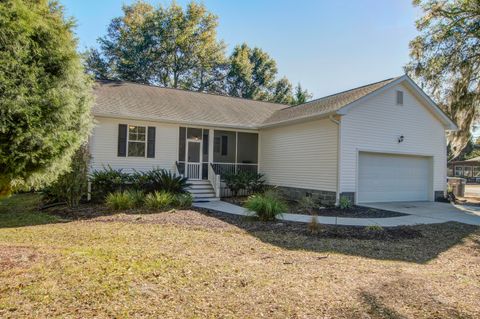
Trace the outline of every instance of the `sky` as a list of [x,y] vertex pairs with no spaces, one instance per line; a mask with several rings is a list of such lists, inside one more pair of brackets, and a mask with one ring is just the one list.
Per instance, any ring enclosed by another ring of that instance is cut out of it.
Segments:
[[[295,85],[299,83],[317,98],[352,88],[403,74],[403,67],[409,60],[409,42],[416,36],[415,21],[421,14],[418,8],[413,7],[410,0],[240,0],[204,0],[205,7],[219,17],[218,38],[225,40],[228,55],[235,46],[244,42],[251,46],[260,47],[276,60],[279,77],[285,76]],[[110,20],[122,14],[121,8],[123,4],[131,4],[134,0],[59,0],[64,5],[67,15],[75,18],[77,22],[76,33],[79,40],[79,50],[98,46],[97,38],[105,35]],[[168,5],[170,1],[150,0],[153,5]],[[177,3],[184,6],[189,0],[176,0]]]

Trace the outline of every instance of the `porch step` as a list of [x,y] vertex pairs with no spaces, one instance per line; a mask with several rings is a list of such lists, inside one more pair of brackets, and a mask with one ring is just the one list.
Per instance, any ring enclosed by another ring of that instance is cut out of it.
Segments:
[[209,180],[187,180],[190,185],[187,189],[188,192],[193,195],[194,201],[195,202],[208,201],[212,201],[219,200],[219,198],[215,197],[215,193],[213,188]]

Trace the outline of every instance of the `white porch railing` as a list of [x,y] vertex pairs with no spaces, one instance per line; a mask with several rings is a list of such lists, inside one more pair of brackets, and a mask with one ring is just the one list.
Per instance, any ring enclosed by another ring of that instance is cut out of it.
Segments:
[[208,166],[208,178],[213,188],[215,193],[215,197],[219,198],[220,196],[220,190],[221,184],[220,175],[216,174],[211,163]]
[[217,174],[222,175],[229,174],[233,174],[241,172],[250,172],[257,173],[258,171],[258,164],[250,163],[231,163],[213,162],[212,165],[213,169]]
[[201,179],[201,163],[186,163],[186,176],[190,179]]
[[202,163],[192,163],[180,162],[176,162],[176,173],[187,178],[195,180],[195,179],[198,180],[202,178]]

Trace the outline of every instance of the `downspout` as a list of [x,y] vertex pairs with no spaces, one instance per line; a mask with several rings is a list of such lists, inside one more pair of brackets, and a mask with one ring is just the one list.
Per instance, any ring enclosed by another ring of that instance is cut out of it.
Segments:
[[337,175],[336,196],[336,200],[335,205],[339,205],[340,193],[340,173],[341,153],[341,131],[340,127],[341,123],[340,121],[335,119],[333,114],[329,116],[329,120],[335,124],[337,125]]

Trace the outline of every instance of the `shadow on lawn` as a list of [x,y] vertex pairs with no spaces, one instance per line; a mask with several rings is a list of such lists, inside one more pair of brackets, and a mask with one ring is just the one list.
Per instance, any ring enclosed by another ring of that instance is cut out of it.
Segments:
[[[318,233],[312,234],[307,225],[302,223],[286,222],[261,222],[240,216],[229,215],[216,212],[202,212],[205,214],[219,219],[244,230],[266,243],[290,250],[304,250],[326,254],[332,252],[383,260],[394,260],[412,262],[422,264],[434,259],[443,252],[464,241],[467,237],[472,236],[473,249],[480,251],[480,227],[453,222],[438,224],[413,226],[390,229],[392,231],[399,231],[400,236],[396,238],[377,238],[373,237],[369,239],[357,235],[367,231],[364,227],[356,227],[321,225]],[[401,234],[405,232],[408,236],[402,238]],[[389,231],[387,228],[382,231]]]
[[29,193],[26,194],[17,194],[5,199],[0,200],[0,228],[7,228],[31,226],[64,222],[66,221],[56,216],[38,210],[41,204],[41,195]]

